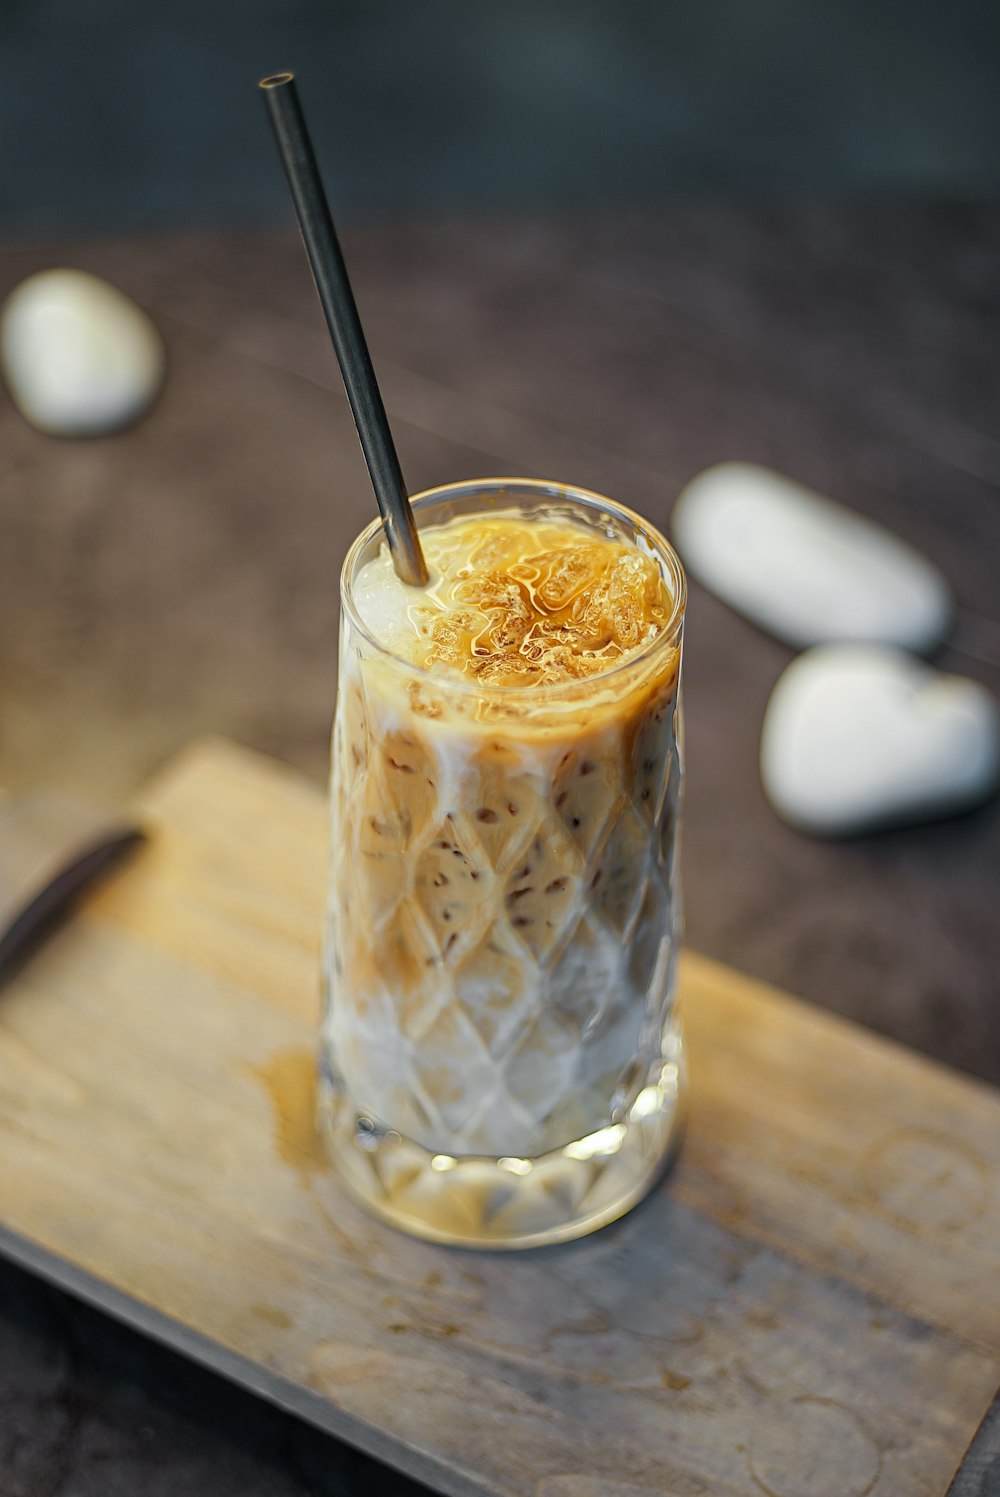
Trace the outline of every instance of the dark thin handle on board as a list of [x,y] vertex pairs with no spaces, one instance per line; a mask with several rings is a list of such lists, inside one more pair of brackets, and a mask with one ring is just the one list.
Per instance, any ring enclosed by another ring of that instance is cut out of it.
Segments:
[[398,459],[346,269],[292,74],[283,72],[263,79],[260,85],[279,149],[321,305],[331,334],[386,531],[395,567],[403,581],[418,586],[426,584],[428,575]]

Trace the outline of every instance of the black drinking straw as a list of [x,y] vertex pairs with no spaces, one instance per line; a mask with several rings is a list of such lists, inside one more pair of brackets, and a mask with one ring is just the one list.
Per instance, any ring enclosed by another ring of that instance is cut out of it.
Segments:
[[428,581],[428,575],[403,477],[346,269],[292,73],[286,71],[263,78],[260,84],[288,182],[315,284],[338,359],[387,536],[395,570],[403,582],[420,587]]

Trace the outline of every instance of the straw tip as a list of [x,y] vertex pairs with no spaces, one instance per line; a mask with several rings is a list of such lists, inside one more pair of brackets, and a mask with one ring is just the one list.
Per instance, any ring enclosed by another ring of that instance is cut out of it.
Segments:
[[259,87],[263,90],[270,90],[286,86],[294,81],[294,74],[289,71],[270,74],[266,76],[259,81]]

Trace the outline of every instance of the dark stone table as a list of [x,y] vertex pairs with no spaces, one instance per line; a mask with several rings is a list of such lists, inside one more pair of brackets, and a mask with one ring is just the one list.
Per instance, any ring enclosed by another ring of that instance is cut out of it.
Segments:
[[[939,662],[1000,690],[1000,436],[1000,207],[876,203],[689,206],[641,216],[536,223],[383,227],[348,235],[346,247],[411,489],[490,472],[554,477],[613,494],[664,526],[678,488],[704,465],[736,457],[770,464],[876,518],[935,557],[954,584],[959,606],[956,633]],[[85,442],[45,439],[0,405],[0,783],[12,788],[48,781],[119,798],[193,734],[218,730],[323,775],[335,680],[338,566],[347,542],[373,510],[367,479],[299,245],[291,233],[20,246],[0,249],[0,293],[43,264],[69,263],[107,275],[150,309],[167,338],[169,383],[155,410],[130,434]],[[692,588],[686,670],[689,781],[684,860],[690,944],[994,1083],[1000,1082],[1000,811],[996,805],[937,826],[824,845],[791,832],[765,806],[756,772],[758,733],[767,694],[791,653]],[[91,1494],[414,1492],[416,1488],[4,1267],[0,1272],[0,1497],[87,1497]],[[983,1446],[954,1492],[1000,1493],[1000,1459]]]

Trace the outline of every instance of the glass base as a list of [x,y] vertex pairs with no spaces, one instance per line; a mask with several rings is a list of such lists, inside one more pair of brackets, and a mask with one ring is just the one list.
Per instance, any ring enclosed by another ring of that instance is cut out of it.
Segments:
[[681,1035],[673,1032],[667,1058],[656,1065],[622,1117],[589,1135],[534,1159],[438,1155],[357,1112],[350,1100],[328,1083],[321,1104],[321,1119],[339,1180],[364,1206],[397,1228],[438,1243],[494,1249],[531,1247],[570,1240],[587,1234],[622,1216],[649,1191],[676,1152],[682,1120],[685,1071]]

